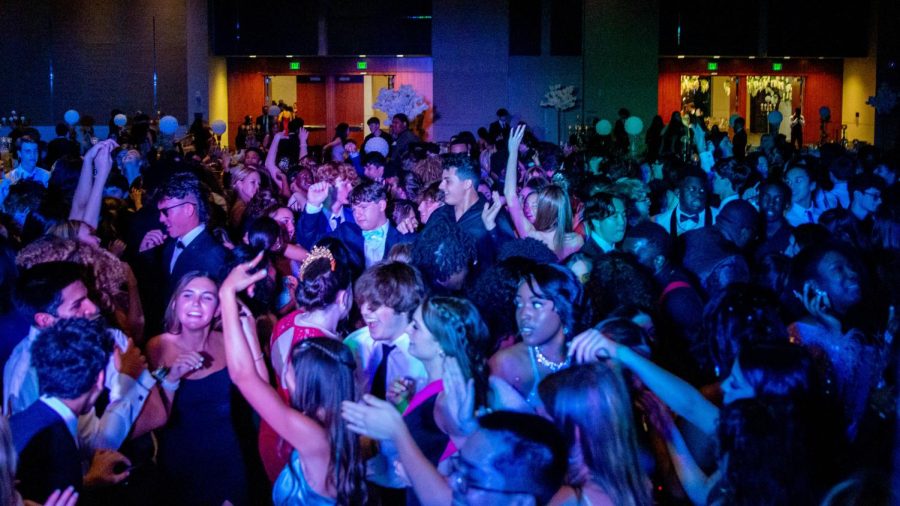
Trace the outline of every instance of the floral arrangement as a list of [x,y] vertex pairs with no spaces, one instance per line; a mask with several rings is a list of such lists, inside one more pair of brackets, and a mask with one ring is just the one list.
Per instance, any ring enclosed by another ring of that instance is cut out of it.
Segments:
[[788,78],[777,76],[747,76],[747,88],[751,96],[755,97],[761,92],[765,93],[766,102],[774,103],[777,107],[778,103],[785,101],[790,102],[792,99],[792,84]]
[[423,97],[417,94],[411,85],[401,85],[399,89],[381,88],[376,101],[373,105],[374,108],[387,114],[387,118],[392,118],[395,114],[402,113],[406,115],[411,121],[430,107],[425,102]]
[[681,75],[681,90],[682,96],[698,92],[704,94],[708,93],[710,85],[709,78],[705,77],[702,78],[696,75]]
[[573,108],[576,104],[575,90],[574,86],[568,86],[564,87],[560,84],[551,85],[540,104],[543,107],[548,107],[556,109],[558,111],[564,111]]

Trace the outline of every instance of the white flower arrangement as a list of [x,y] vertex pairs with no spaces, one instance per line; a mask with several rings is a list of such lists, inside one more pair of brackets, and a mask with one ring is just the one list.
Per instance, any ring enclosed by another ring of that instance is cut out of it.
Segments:
[[575,90],[574,86],[568,86],[564,87],[559,84],[551,85],[540,104],[543,107],[548,107],[556,109],[558,111],[564,111],[575,107],[576,103]]
[[756,97],[758,93],[763,92],[766,97],[766,101],[770,103],[779,103],[785,101],[791,101],[792,97],[792,85],[789,79],[781,76],[747,76],[747,86],[751,96]]
[[406,115],[411,121],[429,108],[423,97],[417,94],[411,85],[402,85],[397,89],[381,88],[376,101],[373,105],[374,108],[387,114],[388,119],[392,118],[395,114],[402,113]]

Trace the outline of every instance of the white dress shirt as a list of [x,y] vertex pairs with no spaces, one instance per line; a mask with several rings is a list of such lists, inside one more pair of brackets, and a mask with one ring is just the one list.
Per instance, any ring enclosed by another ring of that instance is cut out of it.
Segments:
[[821,212],[815,205],[811,205],[809,208],[805,208],[796,203],[792,203],[791,206],[785,214],[785,218],[792,227],[798,227],[799,225],[811,223],[813,224],[817,223]]
[[374,376],[383,356],[383,347],[381,343],[395,346],[394,350],[388,355],[388,363],[386,373],[386,384],[391,385],[396,379],[407,378],[411,379],[415,382],[417,391],[427,385],[427,373],[423,363],[409,354],[409,336],[405,332],[391,341],[376,341],[371,337],[368,326],[363,326],[346,337],[344,342],[351,350],[358,365],[356,371],[358,386],[366,392],[370,392]]
[[[102,417],[98,417],[94,410],[78,417],[77,429],[79,445],[83,450],[83,456],[90,455],[97,449],[118,449],[127,437],[146,400],[155,381],[149,371],[144,370],[137,380],[117,371],[114,364],[114,357],[111,355],[106,368],[105,385],[110,391],[110,402]],[[28,335],[14,349],[3,369],[3,414],[9,416],[22,411],[40,399],[37,371],[31,366],[31,346],[40,331],[32,326]],[[112,333],[117,346],[124,351],[127,345],[127,336],[117,329],[111,329]]]
[[324,209],[324,206],[320,205],[317,206],[307,203],[305,207],[305,212],[308,214],[315,214],[322,211],[327,219],[330,230],[333,231],[344,221],[343,210],[343,206],[339,213],[332,213],[330,209]]

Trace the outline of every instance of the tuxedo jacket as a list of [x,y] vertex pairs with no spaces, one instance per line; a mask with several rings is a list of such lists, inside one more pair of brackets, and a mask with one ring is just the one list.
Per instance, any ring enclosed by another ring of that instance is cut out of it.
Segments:
[[[297,242],[306,249],[309,250],[321,239],[334,233],[329,224],[329,219],[325,214],[324,210],[316,213],[307,213],[304,209],[297,221],[296,227]],[[343,223],[355,223],[352,212],[348,205],[342,208]]]
[[[330,235],[342,241],[349,251],[352,272],[357,273],[361,273],[366,269],[365,248],[362,230],[356,223],[344,222]],[[384,256],[386,257],[394,245],[401,243],[408,243],[414,241],[416,234],[401,234],[393,225],[389,223],[386,236],[384,252]]]
[[54,490],[61,490],[73,485],[78,492],[82,490],[83,482],[80,458],[76,442],[62,417],[43,402],[38,401],[10,418],[9,422],[15,448],[18,454],[18,463],[16,477],[19,482],[18,489],[23,498],[43,504]]

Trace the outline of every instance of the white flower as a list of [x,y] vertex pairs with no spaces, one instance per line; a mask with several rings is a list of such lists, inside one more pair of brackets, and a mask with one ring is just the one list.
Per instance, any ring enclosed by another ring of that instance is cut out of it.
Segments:
[[423,97],[417,94],[411,85],[402,85],[397,89],[381,88],[376,101],[373,105],[374,108],[387,114],[388,118],[392,118],[395,114],[404,113],[411,121],[429,108]]
[[574,86],[568,86],[564,88],[558,84],[556,85],[551,85],[540,104],[543,107],[550,107],[560,111],[564,111],[573,108],[577,102],[574,93]]

